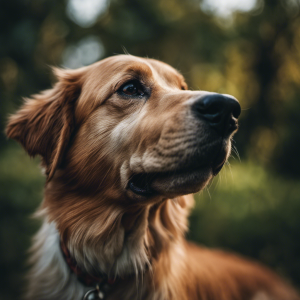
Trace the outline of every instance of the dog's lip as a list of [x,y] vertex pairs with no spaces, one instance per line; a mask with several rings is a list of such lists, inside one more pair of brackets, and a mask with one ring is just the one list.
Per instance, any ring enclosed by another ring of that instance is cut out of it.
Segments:
[[227,156],[226,154],[224,155],[219,156],[215,164],[212,169],[213,171],[213,175],[215,176],[220,172],[224,165],[227,160]]
[[[132,176],[128,183],[127,188],[129,189],[136,194],[142,196],[149,197],[154,195],[156,193],[155,192],[151,187],[151,183],[153,179],[154,174],[143,173],[139,173]],[[151,180],[150,178],[151,176]]]
[[221,170],[227,160],[228,156],[228,152],[225,146],[220,149],[220,151],[213,163],[212,168],[213,175],[216,176]]
[[146,197],[152,197],[160,193],[157,190],[157,182],[165,179],[177,177],[177,178],[184,177],[186,178],[192,174],[201,173],[203,170],[209,168],[206,166],[199,168],[193,168],[181,169],[173,171],[164,172],[148,173],[142,173],[134,174],[128,182],[127,189],[131,190],[135,194]]

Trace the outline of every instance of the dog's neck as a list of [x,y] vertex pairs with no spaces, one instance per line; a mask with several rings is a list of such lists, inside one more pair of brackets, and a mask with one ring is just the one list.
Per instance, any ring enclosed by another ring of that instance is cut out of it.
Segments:
[[190,196],[181,197],[160,201],[143,206],[133,205],[119,205],[115,203],[123,203],[118,199],[108,199],[108,195],[101,195],[96,199],[86,198],[64,193],[59,195],[60,189],[52,187],[46,189],[44,207],[49,220],[55,222],[59,233],[66,243],[69,250],[81,269],[91,275],[106,274],[109,278],[118,277],[124,277],[134,274],[138,276],[151,268],[151,261],[158,258],[161,252],[166,250],[181,240],[187,228],[187,215],[193,201]]
[[[168,287],[160,288],[161,284],[168,275],[164,273],[166,269],[171,274],[177,274],[169,266],[176,267],[177,259],[167,267],[162,267],[172,258],[174,253],[183,250],[183,237],[187,227],[187,215],[193,203],[193,196],[187,196],[169,199],[140,207],[133,205],[116,205],[116,198],[108,199],[109,195],[101,195],[97,199],[83,196],[76,193],[66,193],[67,188],[50,182],[46,185],[44,201],[39,214],[44,218],[44,223],[34,243],[32,260],[33,266],[30,276],[30,283],[29,290],[33,292],[28,299],[81,299],[87,288],[78,281],[75,274],[71,272],[64,260],[60,246],[60,239],[64,239],[70,252],[82,270],[92,275],[104,273],[110,278],[117,277],[124,279],[124,286],[120,288],[116,287],[116,291],[127,289],[128,300],[137,295],[137,282],[151,281],[147,286],[153,286],[153,281],[158,280],[156,291],[162,290],[161,295],[166,291],[170,292]],[[138,293],[140,293],[143,285],[139,285]],[[164,295],[159,297],[150,299],[164,299]],[[55,282],[48,282],[50,276]],[[53,276],[48,275],[55,272]],[[117,297],[111,299],[121,299]]]

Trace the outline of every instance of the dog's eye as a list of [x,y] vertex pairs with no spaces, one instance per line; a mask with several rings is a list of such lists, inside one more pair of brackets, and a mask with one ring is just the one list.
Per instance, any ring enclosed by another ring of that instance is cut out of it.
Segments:
[[141,84],[137,81],[130,81],[132,82],[128,82],[122,86],[119,90],[120,93],[124,95],[131,96],[140,96],[140,97],[145,95],[145,93]]

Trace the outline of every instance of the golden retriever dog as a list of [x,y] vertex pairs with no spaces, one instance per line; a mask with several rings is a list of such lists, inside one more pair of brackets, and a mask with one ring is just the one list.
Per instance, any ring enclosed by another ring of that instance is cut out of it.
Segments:
[[129,55],[117,55],[76,70],[53,69],[58,80],[53,88],[26,100],[22,108],[10,118],[7,128],[7,136],[21,143],[31,157],[39,154],[47,178],[43,201],[37,213],[43,221],[43,225],[35,237],[32,249],[27,298],[31,300],[89,300],[93,299],[122,300],[142,299],[147,300],[295,300],[299,298],[293,289],[268,269],[238,256],[197,246],[185,240],[184,236],[187,230],[187,218],[193,203],[192,194],[204,188],[220,170],[230,155],[232,136],[238,128],[237,121],[241,111],[238,101],[232,96],[202,91],[189,91],[182,75],[170,66],[157,60],[140,58]]

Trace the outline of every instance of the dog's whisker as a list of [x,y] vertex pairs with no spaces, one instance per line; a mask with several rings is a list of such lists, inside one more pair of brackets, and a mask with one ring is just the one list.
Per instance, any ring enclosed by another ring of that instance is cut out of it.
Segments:
[[130,55],[125,46],[122,45],[122,49],[125,55]]
[[237,149],[233,144],[232,146],[232,150],[237,156],[240,163],[241,161],[240,156]]
[[226,165],[228,168],[230,172],[232,180],[233,182],[233,175],[231,165],[228,161],[226,164]]
[[209,187],[207,185],[206,190],[210,199],[211,200],[212,200],[211,193],[210,195]]

